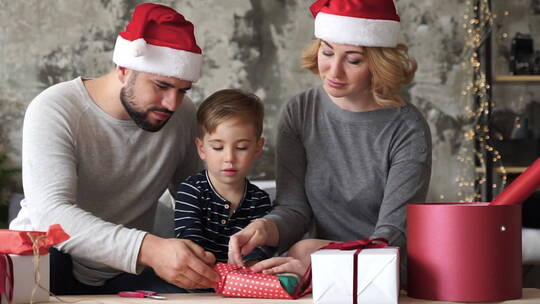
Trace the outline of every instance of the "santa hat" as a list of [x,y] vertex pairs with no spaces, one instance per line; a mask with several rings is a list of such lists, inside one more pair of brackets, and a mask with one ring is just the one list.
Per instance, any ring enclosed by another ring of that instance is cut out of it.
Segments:
[[374,47],[394,47],[397,45],[400,26],[400,19],[395,8],[393,0],[318,0],[311,5],[310,9],[315,19],[315,36],[320,39],[334,43]]
[[132,18],[125,30],[118,35],[113,56],[113,60],[117,65],[138,71],[151,73],[166,76],[170,76],[193,82],[198,80],[200,76],[202,63],[202,51],[196,43],[193,24],[172,8],[162,5],[150,3],[143,3],[135,8]]

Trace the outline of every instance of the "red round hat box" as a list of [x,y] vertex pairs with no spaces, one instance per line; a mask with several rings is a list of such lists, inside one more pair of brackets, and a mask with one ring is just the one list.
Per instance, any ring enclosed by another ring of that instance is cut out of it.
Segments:
[[487,203],[430,203],[414,204],[407,205],[408,294],[410,297],[433,300],[464,302],[491,302],[522,298],[521,205],[491,205]]

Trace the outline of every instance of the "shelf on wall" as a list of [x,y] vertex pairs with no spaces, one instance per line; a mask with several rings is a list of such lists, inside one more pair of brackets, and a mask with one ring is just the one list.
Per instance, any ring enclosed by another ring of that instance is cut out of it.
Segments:
[[[509,166],[505,166],[504,169],[507,175],[508,174],[519,174],[525,171],[528,167],[519,167]],[[502,169],[498,167],[494,167],[493,170],[493,172],[497,174],[501,174],[503,173]],[[477,167],[475,171],[478,173],[483,173],[485,172],[485,168],[481,167]]]
[[540,82],[540,75],[504,75],[500,76],[494,76],[493,78],[493,82],[504,83],[526,82]]

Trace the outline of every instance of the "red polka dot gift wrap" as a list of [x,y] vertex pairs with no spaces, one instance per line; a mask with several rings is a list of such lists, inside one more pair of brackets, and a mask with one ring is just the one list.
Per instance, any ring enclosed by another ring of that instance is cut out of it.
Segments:
[[271,299],[293,299],[282,286],[278,277],[273,275],[268,275],[254,272],[246,267],[221,263],[217,263],[214,269],[216,270],[221,277],[215,289],[217,293],[223,296],[230,297],[264,298]]

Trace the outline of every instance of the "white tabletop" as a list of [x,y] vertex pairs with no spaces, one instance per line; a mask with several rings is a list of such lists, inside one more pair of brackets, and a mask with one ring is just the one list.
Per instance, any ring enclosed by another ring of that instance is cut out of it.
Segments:
[[[303,298],[296,300],[255,299],[251,298],[227,298],[211,293],[201,293],[197,294],[161,294],[168,299],[162,301],[150,299],[124,298],[114,295],[84,296],[61,296],[60,299],[67,302],[107,304],[112,303],[164,304],[169,303],[189,304],[214,303],[234,304],[255,303],[282,304],[294,304],[313,303],[312,296],[308,295]],[[523,290],[523,296],[521,299],[497,302],[507,304],[536,304],[540,303],[540,289],[533,289],[527,288]],[[458,303],[456,302],[447,302],[423,300],[410,298],[403,294],[399,299],[399,303],[406,304],[426,304],[430,303],[434,304],[441,303]],[[39,302],[42,303],[60,303],[60,301],[51,297],[51,302]]]

